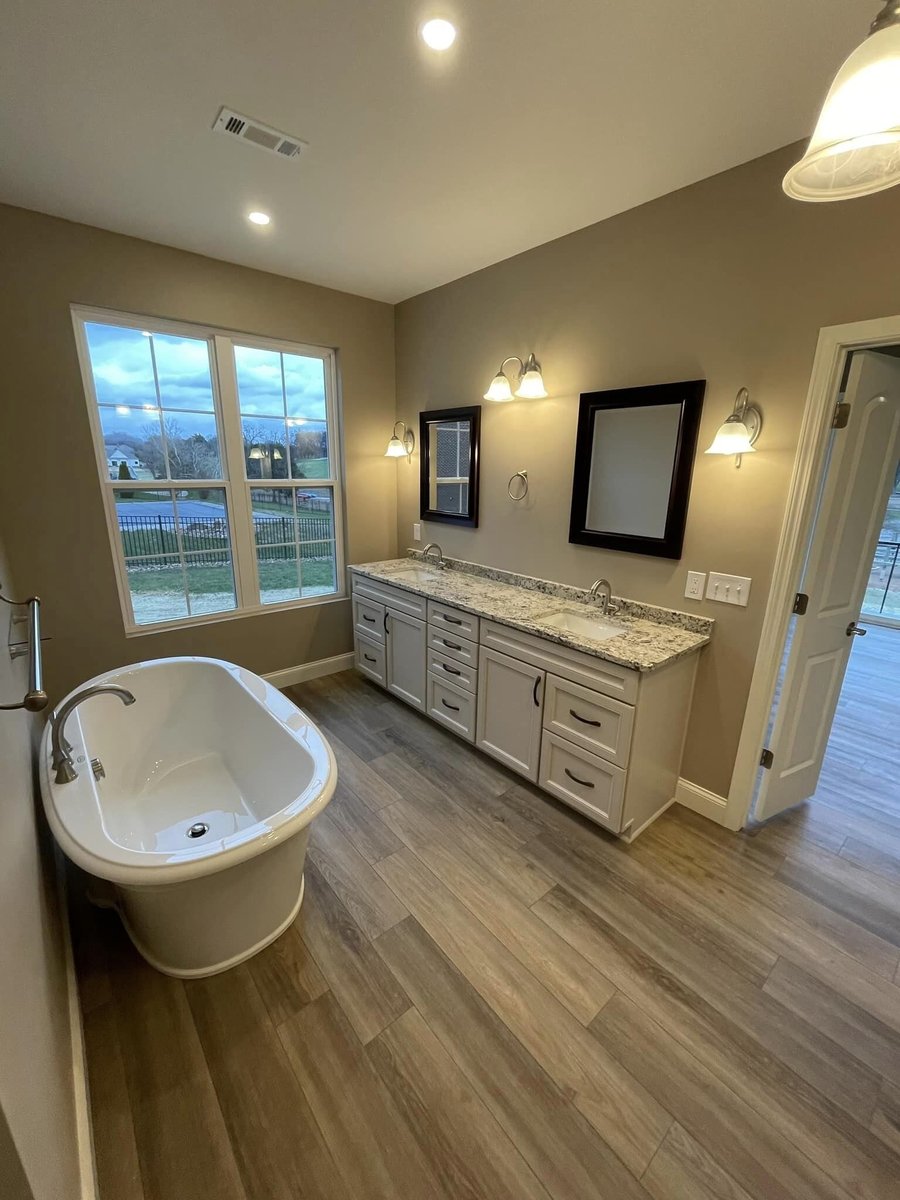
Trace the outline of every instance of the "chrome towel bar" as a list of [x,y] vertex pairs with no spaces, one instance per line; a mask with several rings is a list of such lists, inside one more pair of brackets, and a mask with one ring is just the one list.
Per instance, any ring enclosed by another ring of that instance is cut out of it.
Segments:
[[28,614],[23,617],[13,616],[12,621],[16,623],[28,621],[28,645],[17,643],[9,645],[10,657],[14,659],[29,655],[28,690],[23,700],[18,703],[0,705],[0,710],[10,710],[25,709],[31,712],[36,712],[45,708],[48,702],[47,694],[43,689],[43,678],[41,644],[40,597],[33,596],[22,602],[16,602],[0,594],[0,600],[15,608],[28,606]]

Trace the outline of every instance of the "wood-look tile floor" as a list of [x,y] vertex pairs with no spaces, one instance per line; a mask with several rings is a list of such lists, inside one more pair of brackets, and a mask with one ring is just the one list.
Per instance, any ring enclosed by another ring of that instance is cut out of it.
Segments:
[[290,931],[255,959],[218,977],[185,983],[158,974],[139,960],[111,913],[82,912],[75,923],[102,1200],[296,1200],[549,1200],[883,1200],[900,1195],[900,818],[850,774],[815,803],[751,835],[733,835],[682,808],[671,809],[632,846],[623,845],[350,673],[306,684],[292,693],[329,736],[339,762],[340,784],[332,805],[313,825],[303,910]]

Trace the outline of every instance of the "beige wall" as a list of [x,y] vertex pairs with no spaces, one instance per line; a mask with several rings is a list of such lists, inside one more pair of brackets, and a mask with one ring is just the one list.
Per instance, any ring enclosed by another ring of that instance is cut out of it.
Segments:
[[[551,399],[498,405],[483,401],[481,523],[474,532],[430,523],[422,531],[451,555],[583,586],[605,574],[622,595],[703,613],[718,619],[713,645],[703,655],[683,767],[683,776],[722,795],[728,791],[819,328],[900,312],[900,244],[894,234],[900,214],[900,189],[844,204],[812,206],[786,200],[780,179],[800,147],[782,150],[400,304],[396,321],[398,416],[412,422],[422,408],[477,404],[502,357],[534,351],[542,363]],[[706,448],[743,385],[766,414],[759,450],[736,472],[732,459],[697,455],[683,559],[676,562],[568,544],[568,523],[576,419],[579,392],[700,377],[708,380],[699,450]],[[684,600],[687,569],[749,575],[753,580],[749,609]],[[418,514],[417,459],[411,471],[400,465],[399,545],[411,545],[411,524]],[[514,504],[505,493],[508,476],[522,467],[529,469],[529,501]],[[502,196],[486,195],[485,203],[502,203]]]
[[212,325],[235,331],[337,347],[342,383],[349,562],[388,557],[396,551],[396,467],[382,455],[395,413],[392,306],[15,208],[0,206],[0,456],[0,508],[9,558],[21,587],[42,594],[47,634],[47,686],[53,701],[84,678],[113,666],[162,655],[196,653],[228,658],[263,673],[348,651],[352,646],[348,603],[343,601],[131,638],[124,634],[69,309],[72,302]]
[[[0,989],[0,1196],[52,1200],[79,1195],[70,1031],[62,935],[49,835],[38,821],[32,778],[33,746],[41,728],[41,717],[21,711],[0,712]],[[0,703],[13,703],[23,696],[27,687],[26,659],[11,661],[5,649],[11,609],[0,603]],[[16,580],[10,579],[0,548],[0,578],[6,594],[15,595]]]

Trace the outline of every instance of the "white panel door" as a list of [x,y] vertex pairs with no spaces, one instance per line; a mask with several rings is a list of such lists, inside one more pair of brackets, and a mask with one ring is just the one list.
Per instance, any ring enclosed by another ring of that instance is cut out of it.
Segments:
[[387,689],[415,708],[424,711],[426,707],[426,625],[423,621],[390,608],[386,611],[383,621],[386,651]]
[[519,661],[497,651],[482,646],[479,659],[476,745],[510,768],[532,780],[537,781],[540,752],[543,700],[545,674],[542,670]]
[[772,768],[765,771],[754,814],[764,820],[814,795],[848,661],[887,502],[900,454],[900,359],[868,351],[853,356],[845,399],[851,406],[849,425],[835,433],[830,461],[812,537],[802,589],[809,596],[807,614],[797,617],[769,746],[774,758]]

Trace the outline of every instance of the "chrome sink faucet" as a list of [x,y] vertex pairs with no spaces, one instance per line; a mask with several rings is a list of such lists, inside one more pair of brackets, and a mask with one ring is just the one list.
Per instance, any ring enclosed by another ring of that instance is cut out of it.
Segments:
[[589,593],[592,598],[598,598],[600,611],[605,615],[615,615],[619,610],[618,606],[612,603],[611,586],[610,582],[606,578],[601,578],[593,583]]
[[430,541],[424,548],[422,552],[422,561],[427,564],[429,552],[436,551],[437,555],[436,562],[436,566],[442,570],[445,566],[443,558],[443,554],[440,546],[436,543]]
[[106,694],[118,696],[127,707],[135,703],[135,696],[128,690],[113,684],[97,684],[83,689],[76,693],[56,710],[51,718],[52,735],[51,744],[52,755],[50,764],[55,772],[55,783],[62,784],[72,782],[78,777],[72,761],[72,746],[65,737],[65,724],[68,717],[79,704],[95,695]]

